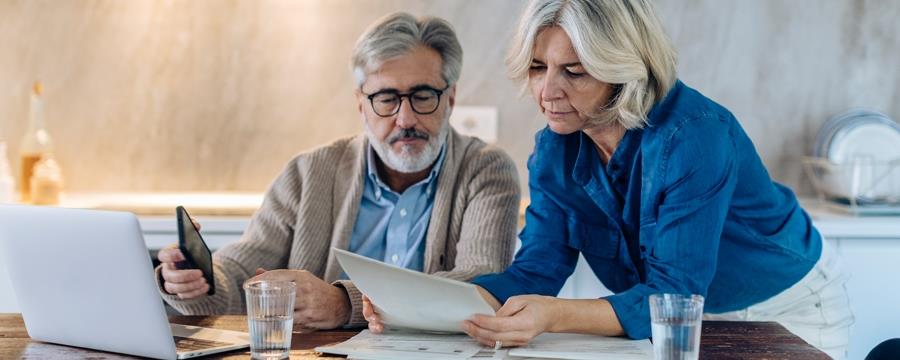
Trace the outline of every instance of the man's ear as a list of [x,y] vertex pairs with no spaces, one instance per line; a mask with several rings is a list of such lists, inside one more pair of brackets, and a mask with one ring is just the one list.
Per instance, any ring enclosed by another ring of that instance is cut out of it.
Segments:
[[365,98],[362,93],[361,89],[356,89],[354,92],[357,102],[357,108],[359,113],[362,114],[363,112],[363,105]]
[[456,84],[455,84],[448,89],[448,103],[450,107],[454,107],[455,105],[455,100]]

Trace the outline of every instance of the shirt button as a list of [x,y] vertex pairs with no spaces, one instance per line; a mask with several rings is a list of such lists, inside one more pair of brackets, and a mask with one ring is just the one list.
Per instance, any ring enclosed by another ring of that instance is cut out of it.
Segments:
[[407,214],[407,213],[406,209],[401,209],[399,212],[399,213],[401,217],[405,217]]
[[391,257],[391,261],[395,263],[397,263],[399,258],[400,257],[396,254],[393,254]]
[[642,245],[640,247],[641,252],[646,252],[646,247]]
[[614,171],[618,171],[619,169],[619,168],[618,164],[614,163],[613,163],[609,165],[610,169],[610,170]]

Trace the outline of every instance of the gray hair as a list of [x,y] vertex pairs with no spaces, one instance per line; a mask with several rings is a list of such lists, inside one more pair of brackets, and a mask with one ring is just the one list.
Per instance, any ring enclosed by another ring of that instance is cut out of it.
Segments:
[[526,80],[533,59],[534,43],[539,32],[548,27],[559,26],[567,33],[578,56],[588,74],[597,79],[614,86],[614,95],[595,122],[606,124],[617,122],[627,129],[642,128],[646,123],[647,115],[651,107],[665,96],[676,81],[676,54],[649,0],[532,0],[520,19],[517,31],[506,59],[510,77],[516,80]]
[[442,76],[449,86],[455,84],[460,75],[462,64],[463,53],[462,48],[452,27],[447,21],[436,17],[421,17],[417,18],[408,13],[398,12],[383,17],[370,26],[357,41],[352,53],[352,70],[357,81],[360,86],[365,82],[367,74],[375,70],[385,61],[407,54],[416,47],[423,45],[434,50],[439,53],[442,59]]

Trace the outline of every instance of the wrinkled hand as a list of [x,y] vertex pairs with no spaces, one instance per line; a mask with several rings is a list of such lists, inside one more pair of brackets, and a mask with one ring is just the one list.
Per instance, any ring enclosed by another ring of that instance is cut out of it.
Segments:
[[349,321],[352,309],[349,298],[345,290],[325,282],[309,272],[304,270],[276,270],[266,271],[262,269],[257,269],[257,275],[247,281],[260,280],[280,280],[293,281],[296,285],[296,296],[294,310],[294,330],[300,332],[310,332],[322,329],[332,329],[344,325]]
[[364,295],[362,298],[363,302],[363,314],[368,323],[368,327],[371,332],[376,334],[380,333],[384,331],[384,325],[381,317],[376,308],[368,297]]
[[553,297],[530,295],[512,297],[496,312],[496,316],[482,315],[475,315],[470,319],[463,322],[463,329],[467,334],[480,343],[490,347],[494,346],[497,340],[501,341],[503,347],[513,347],[526,345],[535,337],[544,332],[550,331],[554,325],[560,300]]
[[[160,250],[157,257],[161,264],[161,272],[163,279],[163,287],[166,292],[170,294],[176,295],[181,299],[191,299],[203,296],[209,291],[209,286],[200,269],[178,269],[178,263],[186,261],[186,259],[178,247],[178,244],[172,244]],[[201,227],[200,223],[193,217],[189,217],[195,228],[199,231]]]

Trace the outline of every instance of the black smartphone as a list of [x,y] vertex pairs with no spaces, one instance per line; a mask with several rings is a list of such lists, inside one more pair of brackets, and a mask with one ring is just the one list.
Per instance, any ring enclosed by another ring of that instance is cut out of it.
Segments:
[[178,269],[197,269],[201,270],[209,286],[209,290],[207,294],[212,295],[215,293],[215,284],[213,274],[213,263],[211,253],[200,233],[193,224],[189,215],[183,206],[177,206],[176,212],[179,240],[179,248],[187,260],[176,265]]

